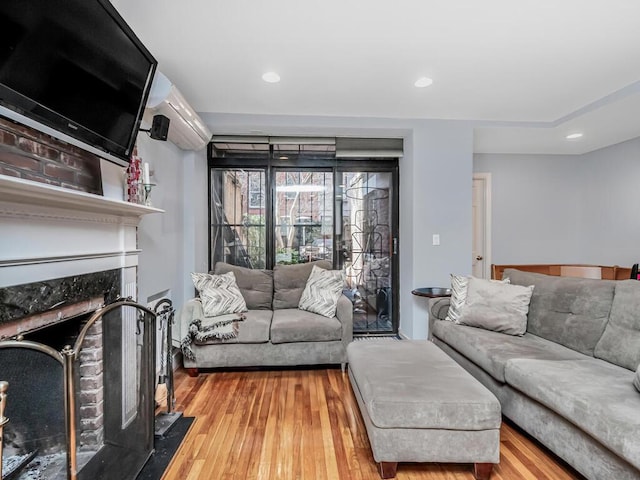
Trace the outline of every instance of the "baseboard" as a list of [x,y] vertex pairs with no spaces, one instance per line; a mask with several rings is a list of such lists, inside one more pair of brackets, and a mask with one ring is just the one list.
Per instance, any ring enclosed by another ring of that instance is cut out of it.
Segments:
[[403,331],[399,329],[398,331],[398,335],[401,339],[408,340],[410,339]]

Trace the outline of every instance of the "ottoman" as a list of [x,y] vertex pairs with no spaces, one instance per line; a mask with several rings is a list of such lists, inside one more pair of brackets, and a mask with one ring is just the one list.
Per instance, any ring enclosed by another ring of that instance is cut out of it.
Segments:
[[386,341],[364,341],[351,343],[347,350],[350,382],[364,420],[374,459],[378,463],[382,479],[395,477],[398,462],[473,463],[475,479],[489,479],[494,464],[499,463],[501,408],[497,398],[437,346],[427,341],[402,341],[394,342]]

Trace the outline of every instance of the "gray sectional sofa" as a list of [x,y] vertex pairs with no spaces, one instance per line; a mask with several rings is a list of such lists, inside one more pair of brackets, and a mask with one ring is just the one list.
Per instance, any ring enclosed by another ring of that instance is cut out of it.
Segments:
[[522,336],[513,336],[445,321],[450,299],[431,299],[430,304],[430,339],[492,391],[500,401],[503,414],[536,438],[589,479],[598,480],[640,479],[640,391],[633,385],[640,359],[640,281],[630,280],[618,281],[557,277],[506,269],[505,274],[514,285],[534,285],[527,321],[527,332]]
[[[190,346],[194,358],[183,357],[184,366],[192,376],[201,368],[271,366],[287,366],[321,364],[347,364],[346,348],[352,339],[352,302],[342,294],[338,301],[336,316],[331,318],[298,309],[300,299],[313,265],[329,270],[333,266],[326,260],[297,265],[278,265],[272,270],[249,269],[219,262],[215,265],[214,274],[234,273],[238,287],[247,304],[248,311],[244,313],[246,319],[238,323],[237,337],[224,340],[211,340],[200,344],[194,343]],[[204,318],[201,303],[194,298],[186,303],[177,316],[176,324],[177,336],[182,341],[187,335],[191,321]]]

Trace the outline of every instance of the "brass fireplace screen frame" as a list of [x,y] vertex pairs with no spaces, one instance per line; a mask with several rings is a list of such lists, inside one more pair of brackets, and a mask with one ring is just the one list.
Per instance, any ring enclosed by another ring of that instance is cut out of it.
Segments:
[[[77,449],[77,416],[75,382],[74,376],[75,370],[74,363],[78,357],[88,331],[96,322],[108,313],[117,309],[128,306],[145,313],[137,318],[136,322],[144,321],[144,332],[155,332],[156,313],[144,306],[129,299],[119,300],[96,310],[83,327],[77,337],[73,347],[67,345],[60,351],[42,343],[22,339],[21,335],[11,339],[0,341],[0,349],[11,348],[23,348],[38,351],[52,357],[62,365],[63,371],[64,409],[67,458],[67,479],[72,480],[77,480],[78,474]],[[0,404],[0,449],[0,480],[2,480],[2,439],[3,427],[10,420],[4,416],[6,393],[3,392],[3,400]],[[155,365],[155,342],[151,336],[149,348],[146,349],[146,365]],[[153,380],[147,395],[153,399]],[[152,424],[150,434],[153,443],[153,422]]]

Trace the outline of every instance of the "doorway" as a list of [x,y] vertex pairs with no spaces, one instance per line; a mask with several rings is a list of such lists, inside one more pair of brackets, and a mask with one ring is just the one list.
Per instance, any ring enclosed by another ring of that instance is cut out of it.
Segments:
[[472,250],[472,273],[474,277],[491,279],[491,173],[474,173],[472,187],[472,227],[473,231]]

